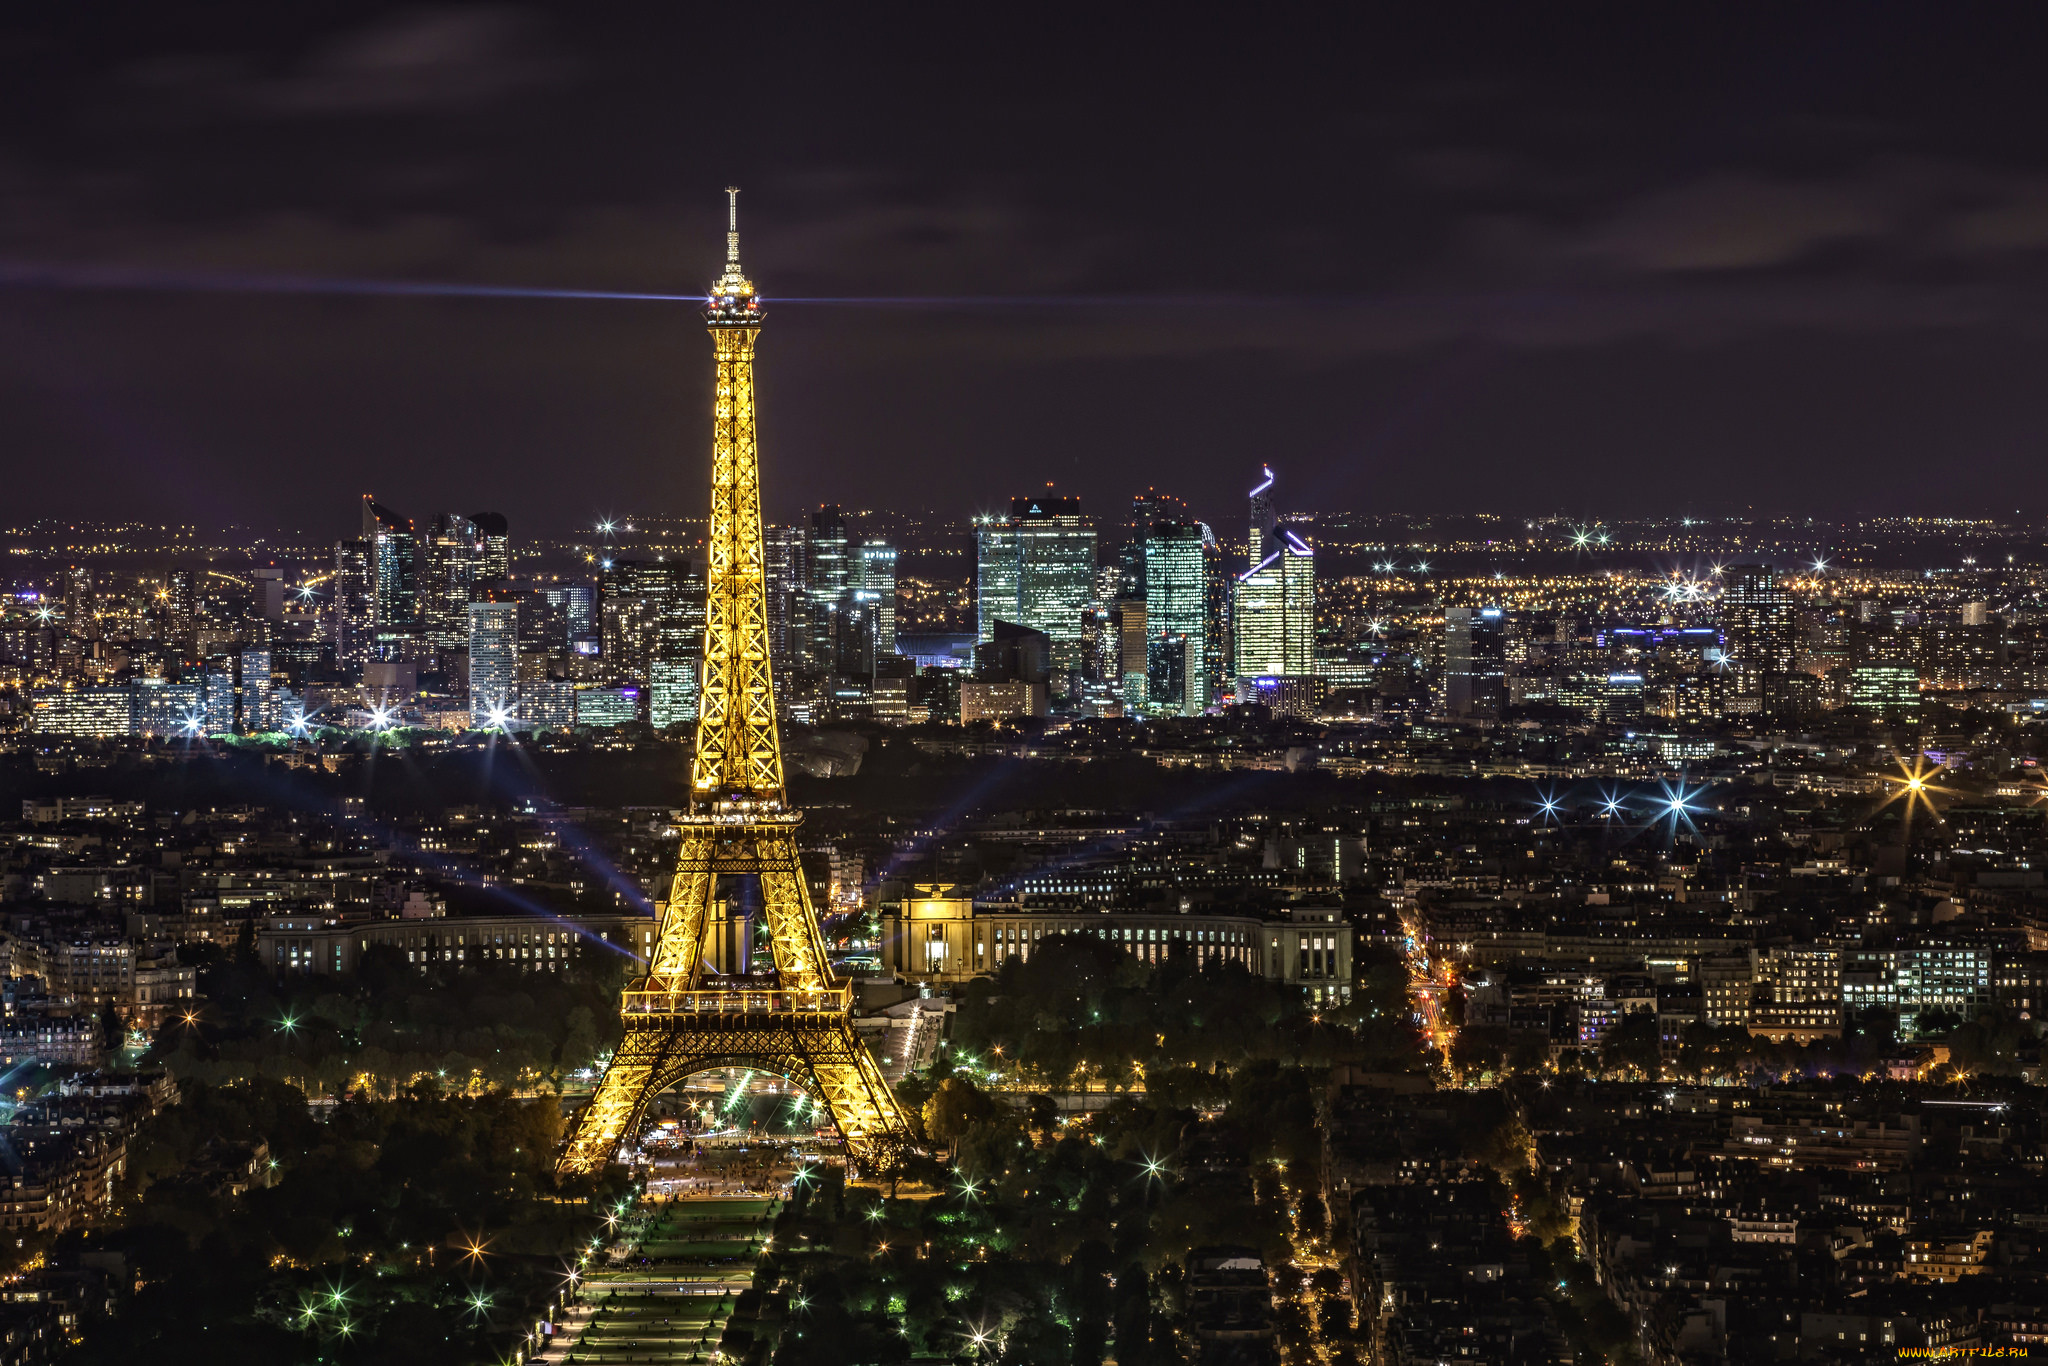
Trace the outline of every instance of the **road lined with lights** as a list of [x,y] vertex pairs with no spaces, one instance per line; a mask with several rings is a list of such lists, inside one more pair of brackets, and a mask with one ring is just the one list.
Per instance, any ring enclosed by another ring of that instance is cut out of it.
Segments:
[[1455,975],[1449,964],[1434,968],[1430,961],[1423,927],[1418,917],[1403,917],[1405,940],[1404,957],[1409,979],[1409,993],[1412,999],[1417,1022],[1422,1026],[1428,1045],[1442,1051],[1447,1071],[1451,1067],[1450,1058],[1457,1030],[1444,1019],[1443,1001],[1455,982]]

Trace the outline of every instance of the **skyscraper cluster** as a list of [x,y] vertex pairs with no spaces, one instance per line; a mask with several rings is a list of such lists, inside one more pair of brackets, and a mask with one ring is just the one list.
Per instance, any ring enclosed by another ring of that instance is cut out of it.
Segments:
[[1134,497],[1119,548],[1106,560],[1076,497],[1015,498],[1007,515],[977,518],[975,605],[978,675],[1004,624],[1044,636],[1050,697],[1081,713],[1191,717],[1228,698],[1263,701],[1290,710],[1312,695],[1316,666],[1314,553],[1306,537],[1274,513],[1270,495],[1275,479],[1269,469],[1251,498],[1245,570],[1227,570],[1217,538],[1179,499],[1151,489]]
[[[707,564],[682,541],[636,535],[630,525],[600,524],[598,541],[576,547],[573,572],[515,572],[505,517],[486,512],[409,515],[392,503],[363,497],[357,533],[335,543],[326,564],[230,573],[176,566],[153,588],[152,629],[181,653],[143,679],[109,678],[93,660],[118,653],[101,637],[134,634],[94,566],[72,566],[60,583],[62,653],[83,657],[40,713],[44,727],[92,733],[198,734],[322,728],[554,729],[639,723],[676,735],[697,719],[704,680]],[[1314,551],[1303,528],[1274,511],[1270,469],[1252,496],[1242,560],[1178,499],[1152,489],[1135,496],[1110,545],[1077,498],[1048,491],[972,521],[971,583],[938,624],[965,622],[971,631],[933,631],[932,580],[914,569],[916,627],[901,628],[900,549],[861,516],[824,504],[793,524],[764,527],[761,567],[777,703],[796,721],[956,722],[1054,716],[1192,717],[1235,699],[1305,713],[1320,695]]]

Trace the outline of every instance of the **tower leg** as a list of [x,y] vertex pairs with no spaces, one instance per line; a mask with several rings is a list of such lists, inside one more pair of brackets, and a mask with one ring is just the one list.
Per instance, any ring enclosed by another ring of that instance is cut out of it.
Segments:
[[577,1115],[556,1167],[560,1175],[594,1174],[605,1168],[639,1119],[668,1060],[674,1042],[668,1034],[628,1029],[590,1102]]
[[701,966],[709,909],[716,887],[717,848],[713,831],[692,827],[683,838],[669,898],[661,912],[654,951],[649,962],[649,976],[670,989],[685,989],[693,983]]
[[830,1059],[813,1057],[810,1070],[851,1152],[877,1167],[888,1169],[908,1146],[910,1137],[906,1120],[877,1063],[848,1020]]
[[830,970],[824,954],[822,938],[808,896],[798,851],[793,838],[760,840],[756,853],[764,915],[770,934],[779,982],[787,990],[822,989],[830,984]]

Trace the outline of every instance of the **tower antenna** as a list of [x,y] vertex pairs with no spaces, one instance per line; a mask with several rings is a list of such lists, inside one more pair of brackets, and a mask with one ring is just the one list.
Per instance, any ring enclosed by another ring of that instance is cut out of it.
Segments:
[[725,188],[728,196],[728,226],[727,241],[728,253],[727,260],[729,265],[737,267],[739,260],[739,235],[737,225],[737,197],[740,191],[738,186],[729,186]]

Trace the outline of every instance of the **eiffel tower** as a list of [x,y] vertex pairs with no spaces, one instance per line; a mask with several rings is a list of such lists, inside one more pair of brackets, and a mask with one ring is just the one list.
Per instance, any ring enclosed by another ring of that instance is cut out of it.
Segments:
[[[770,669],[752,363],[763,315],[757,291],[740,269],[735,189],[730,188],[726,270],[712,286],[703,315],[714,342],[716,376],[703,678],[687,814],[669,899],[657,904],[659,930],[646,976],[630,982],[621,999],[624,1035],[590,1103],[579,1112],[556,1164],[562,1175],[600,1171],[637,1127],[650,1099],[691,1074],[715,1068],[746,1068],[791,1078],[824,1101],[853,1155],[878,1168],[894,1165],[911,1140],[905,1120],[874,1058],[853,1030],[850,987],[834,978],[808,895],[796,840],[802,816],[787,804]],[[775,962],[772,983],[706,975],[705,940],[721,879],[755,878]]]

